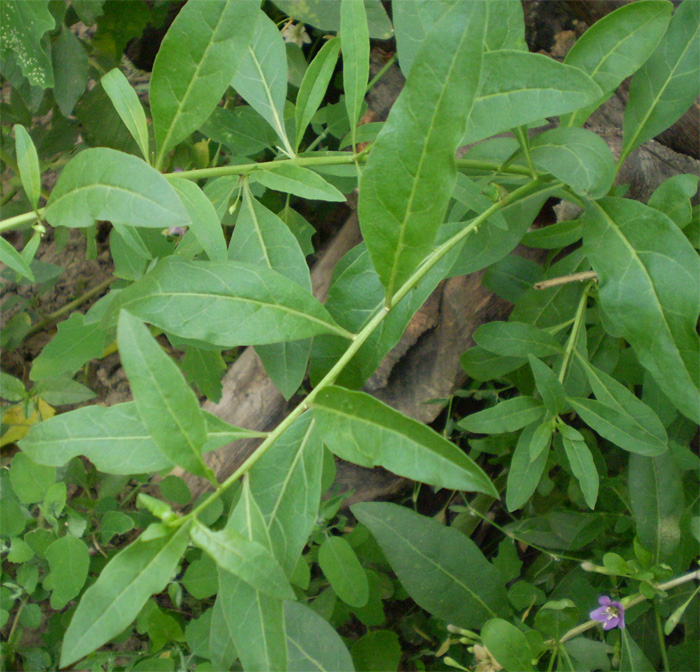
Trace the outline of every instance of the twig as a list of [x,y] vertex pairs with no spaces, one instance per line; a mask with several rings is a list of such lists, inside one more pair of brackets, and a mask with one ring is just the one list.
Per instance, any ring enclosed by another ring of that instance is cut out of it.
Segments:
[[597,274],[593,271],[586,271],[549,279],[534,284],[534,289],[538,290],[542,290],[553,287],[575,282],[582,282],[588,280],[598,280]]

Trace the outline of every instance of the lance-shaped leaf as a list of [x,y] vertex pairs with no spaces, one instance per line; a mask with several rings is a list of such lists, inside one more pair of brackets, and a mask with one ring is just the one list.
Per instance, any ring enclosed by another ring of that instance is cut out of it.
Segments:
[[41,175],[37,152],[33,142],[29,134],[23,126],[17,124],[14,126],[15,138],[15,146],[17,163],[23,188],[32,207],[36,210],[41,194]]
[[599,477],[597,469],[590,450],[584,440],[573,440],[566,436],[563,436],[563,445],[573,474],[578,481],[585,500],[590,509],[594,509],[597,500],[599,488]]
[[479,628],[487,619],[509,615],[511,611],[501,576],[497,569],[488,562],[474,542],[458,530],[444,526],[436,520],[418,514],[409,509],[388,503],[369,502],[353,505],[352,511],[359,521],[369,528],[405,589],[417,604],[435,616],[451,623],[458,623],[464,627]]
[[343,85],[345,96],[345,103],[350,124],[353,149],[356,144],[356,127],[359,120],[367,86],[369,74],[369,63],[370,49],[369,36],[365,6],[363,0],[341,0],[341,24],[340,35],[342,43],[343,61]]
[[540,423],[536,421],[524,429],[521,434],[512,457],[508,476],[506,492],[506,504],[509,511],[513,511],[520,508],[528,501],[535,491],[545,469],[549,453],[548,445],[545,445],[545,449],[540,451],[535,459],[531,460],[531,445],[537,438]]
[[82,43],[67,26],[63,25],[59,35],[52,45],[52,58],[55,81],[53,95],[61,113],[66,117],[72,114],[76,103],[85,92],[89,76],[89,68],[88,55]]
[[[122,475],[153,472],[174,467],[174,463],[160,452],[140,418],[134,402],[127,402],[108,407],[94,405],[88,406],[55,416],[33,426],[21,443],[21,448],[33,461],[43,465],[61,467],[77,455],[84,455],[103,473]],[[205,448],[209,450],[239,439],[260,437],[260,433],[234,427],[207,412],[203,412],[207,425],[208,441]]]
[[84,593],[64,637],[61,654],[60,667],[68,666],[120,634],[135,618],[150,596],[163,590],[176,570],[179,561],[187,546],[189,538],[187,525],[182,525],[179,529],[150,541],[137,540],[112,558],[93,585]]
[[158,150],[158,164],[160,165],[167,151],[195,130],[207,119],[229,85],[252,39],[260,4],[257,0],[196,0],[186,4],[172,23],[159,49],[153,68],[150,89],[150,101]]
[[177,193],[190,218],[190,228],[211,261],[225,261],[227,257],[227,247],[218,215],[211,201],[195,183],[185,179],[172,179],[171,184]]
[[355,668],[351,657],[344,642],[332,626],[326,620],[304,604],[297,602],[287,602],[284,609],[288,652],[288,672],[324,672],[328,670],[342,670],[346,672],[354,672]]
[[583,362],[586,373],[597,400],[570,399],[573,408],[597,432],[625,450],[649,456],[659,455],[666,451],[668,443],[666,431],[661,421],[653,410],[639,399],[622,384],[588,362]]
[[588,117],[626,78],[635,73],[651,54],[664,34],[671,17],[672,5],[665,0],[642,0],[636,3],[623,6],[600,19],[581,36],[567,54],[564,63],[581,69],[599,85],[604,94],[603,98],[591,105],[564,116],[561,120],[561,126],[581,126]]
[[311,413],[307,413],[293,423],[273,444],[250,471],[250,489],[264,517],[276,556],[288,576],[293,572],[303,548],[316,523],[321,493],[321,480],[323,460],[323,447]]
[[0,52],[3,57],[11,54],[31,85],[46,88],[54,86],[53,72],[50,58],[42,40],[44,34],[54,28],[55,21],[49,9],[49,0],[42,0],[35,2],[27,2],[23,0],[7,0],[0,3]]
[[696,331],[697,318],[700,313],[700,261],[688,240],[673,222],[662,213],[637,201],[615,198],[607,198],[592,205],[584,216],[584,248],[600,281],[599,297],[604,313],[606,330],[612,335],[625,338],[633,348],[640,362],[651,374],[672,403],[685,415],[696,422],[700,419],[700,340]]
[[349,337],[349,333],[337,326],[325,309],[311,294],[275,271],[237,262],[212,262],[184,261],[171,256],[156,264],[154,269],[115,298],[104,318],[107,325],[115,323],[119,310],[125,308],[131,313],[177,336],[205,341],[217,346],[254,345],[306,338],[321,333],[334,333]]
[[486,622],[481,631],[481,637],[484,645],[500,666],[508,670],[517,670],[521,672],[530,672],[534,669],[532,665],[533,653],[525,634],[517,627],[504,619],[492,619]]
[[193,542],[202,549],[224,570],[240,578],[258,591],[279,599],[294,599],[294,594],[282,569],[270,551],[261,544],[246,538],[230,527],[216,532],[197,522],[192,527],[190,533]]
[[16,249],[4,238],[0,238],[0,262],[4,263],[13,270],[27,278],[33,283],[35,280],[34,275],[28,263]]
[[216,478],[202,459],[202,447],[207,439],[206,424],[200,409],[197,397],[188,385],[178,367],[153,338],[144,324],[126,311],[121,311],[117,331],[121,361],[127,375],[139,415],[151,435],[156,446],[168,459],[192,473],[208,478],[214,482]]
[[477,345],[494,353],[511,357],[526,357],[530,354],[540,357],[545,357],[558,354],[562,351],[561,345],[551,334],[527,323],[517,322],[492,321],[479,327],[474,334],[474,340]]
[[500,402],[494,407],[469,415],[458,423],[459,427],[465,430],[478,433],[495,434],[516,431],[536,421],[545,415],[545,410],[541,401],[527,396],[520,396]]
[[274,129],[281,141],[285,150],[291,156],[295,155],[288,139],[284,119],[284,107],[287,90],[287,57],[283,38],[275,23],[262,11],[257,11],[257,19],[252,19],[254,30],[252,38],[230,84],[270,125]]
[[663,212],[676,223],[679,228],[684,229],[692,220],[692,207],[691,200],[697,193],[699,179],[698,175],[688,174],[679,174],[668,178],[657,187],[648,200],[648,205]]
[[307,127],[323,100],[336,65],[340,49],[340,39],[334,38],[325,43],[319,51],[305,72],[296,100],[295,116],[296,126],[296,142],[294,147],[298,149]]
[[308,199],[338,202],[345,202],[345,196],[336,188],[315,172],[301,166],[292,165],[280,161],[279,165],[271,164],[270,170],[262,170],[252,174],[251,178],[270,189],[284,192]]
[[355,392],[331,386],[324,389],[313,399],[312,408],[325,444],[339,457],[365,467],[381,466],[396,474],[432,485],[459,490],[480,491],[497,497],[497,491],[484,471],[456,446],[423,424],[407,417],[363,392]]
[[79,227],[91,226],[98,220],[108,220],[115,224],[154,228],[189,225],[190,220],[175,191],[161,174],[138,157],[107,148],[91,148],[81,152],[68,163],[61,173],[48,201],[45,217],[54,226]]
[[641,543],[653,554],[655,562],[670,562],[677,551],[681,540],[681,519],[684,509],[684,500],[682,474],[677,465],[672,451],[668,451],[664,454],[656,457],[648,457],[632,454],[629,463],[629,485],[630,501],[637,534]]
[[57,333],[33,361],[29,379],[34,381],[56,377],[66,374],[72,375],[90,359],[100,357],[104,350],[106,335],[97,324],[84,325],[85,315],[75,311],[70,317],[59,324]]
[[602,90],[590,77],[577,68],[560,63],[546,56],[518,50],[505,49],[485,53],[483,58],[481,85],[461,144],[467,144],[542,118],[572,111],[596,101],[602,97]]
[[362,231],[374,265],[386,290],[387,298],[391,297],[431,249],[454,187],[456,172],[454,155],[465,126],[479,82],[486,14],[486,4],[457,2],[453,5],[433,28],[420,47],[405,85],[376,141],[361,180],[358,209]]
[[102,77],[101,82],[103,88],[109,97],[121,119],[138,145],[145,160],[149,161],[149,144],[147,120],[142,106],[137,94],[125,76],[118,68],[115,68]]
[[674,123],[692,104],[700,93],[700,3],[692,1],[681,3],[671,20],[667,32],[653,53],[635,75],[630,85],[630,94],[623,122],[623,147],[620,162],[635,148],[654,137]]
[[[240,578],[219,567],[219,592],[216,601],[221,603],[221,610],[226,620],[226,629],[232,638],[244,669],[259,672],[287,669],[287,651],[284,612],[284,602],[257,590]],[[240,500],[228,520],[226,529],[233,529],[251,542],[255,542],[272,552],[272,545],[264,517],[252,494],[247,480],[245,479]]]
[[577,193],[596,199],[606,195],[612,186],[615,170],[615,162],[607,143],[598,135],[585,129],[575,128],[557,128],[538,134],[530,143],[531,157],[536,168],[549,173],[571,187]]
[[[310,291],[311,280],[305,257],[294,235],[279,217],[257,201],[246,186],[244,190],[243,202],[229,246],[229,259],[244,262],[276,271]],[[259,345],[256,350],[266,371],[285,398],[289,399],[297,391],[305,376],[311,345],[309,340]]]

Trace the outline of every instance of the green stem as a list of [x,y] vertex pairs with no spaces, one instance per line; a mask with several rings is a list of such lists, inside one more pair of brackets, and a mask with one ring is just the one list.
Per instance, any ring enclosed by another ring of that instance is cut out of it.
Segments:
[[108,288],[117,278],[112,277],[87,291],[79,297],[44,318],[31,327],[26,334],[25,338],[43,329],[50,324],[56,321],[65,315],[71,312],[87,301],[91,298],[99,294]]
[[38,210],[25,213],[0,221],[0,232],[17,228],[27,223],[35,221],[38,217],[42,218],[46,208],[41,208]]
[[519,143],[526,160],[530,175],[534,179],[536,179],[537,173],[532,159],[530,150],[529,137],[526,126],[520,126],[511,131]]
[[397,58],[395,53],[381,68],[378,72],[370,81],[367,86],[365,94],[369,92],[394,63],[396,62]]
[[655,600],[653,604],[653,608],[657,632],[662,659],[664,672],[669,672],[670,668],[664,633],[658,606],[658,602]]
[[585,311],[589,292],[595,281],[590,280],[584,289],[574,319],[574,323],[569,336],[563,357],[558,377],[559,382],[563,384],[572,354],[575,350],[576,344],[581,327],[585,320]]
[[218,488],[212,495],[189,513],[178,521],[179,526],[196,516],[227,490],[243,475],[249,471],[282,434],[302,413],[308,409],[317,395],[326,387],[334,383],[338,376],[389,313],[442,258],[445,254],[497,211],[506,205],[527,195],[541,186],[536,180],[513,192],[477,217],[464,229],[434,250],[424,262],[394,295],[389,306],[382,306],[354,337],[348,348],[326,375],[298,406],[269,433],[267,437],[257,448]]
[[[678,586],[694,580],[700,580],[700,570],[696,570],[654,586],[661,591],[667,591]],[[598,625],[598,621],[590,620],[566,632],[559,641],[562,643],[574,638]],[[624,609],[628,609],[649,599],[640,593],[622,600]],[[548,644],[553,645],[553,640],[549,640]]]

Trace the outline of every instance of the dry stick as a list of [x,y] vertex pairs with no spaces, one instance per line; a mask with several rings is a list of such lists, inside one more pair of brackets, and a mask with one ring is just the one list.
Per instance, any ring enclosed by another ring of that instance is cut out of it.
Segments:
[[586,271],[549,279],[534,284],[534,289],[538,290],[542,290],[557,286],[575,282],[581,282],[589,280],[599,280],[595,271]]

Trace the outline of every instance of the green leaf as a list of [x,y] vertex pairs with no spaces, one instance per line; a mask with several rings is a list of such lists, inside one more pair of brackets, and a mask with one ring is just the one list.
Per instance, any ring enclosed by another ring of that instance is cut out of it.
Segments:
[[623,161],[632,150],[660,133],[674,123],[692,104],[700,93],[700,4],[691,0],[680,5],[674,14],[663,38],[649,58],[634,76],[630,85],[630,93],[623,122],[623,148],[619,163]]
[[148,163],[149,159],[149,141],[147,121],[143,107],[134,89],[126,78],[118,68],[114,68],[101,78],[102,87],[109,97],[121,119],[138,145],[143,157]]
[[462,355],[460,359],[461,366],[468,375],[475,380],[484,381],[490,380],[501,377],[519,368],[528,362],[523,358],[505,357],[492,353],[478,346],[471,348]]
[[417,604],[438,618],[470,628],[480,628],[487,619],[511,614],[503,582],[497,569],[487,561],[477,546],[467,536],[455,529],[444,526],[436,520],[419,515],[408,509],[389,503],[368,502],[354,505],[351,509],[357,519],[369,528],[405,589]]
[[579,128],[556,128],[539,134],[530,141],[531,156],[536,169],[549,173],[571,187],[577,194],[586,195],[596,199],[606,195],[612,186],[615,174],[615,164],[613,156],[606,142],[598,135],[588,130]]
[[681,174],[670,177],[660,184],[649,198],[648,205],[666,214],[681,229],[685,228],[692,220],[692,207],[691,200],[697,193],[699,179],[697,175],[689,174]]
[[529,324],[521,322],[512,322],[494,321],[483,325],[474,332],[474,340],[477,345],[496,354],[512,357],[526,357],[530,354],[540,357],[545,357],[558,354],[562,351],[561,344],[550,334]]
[[[303,253],[295,237],[281,219],[257,201],[246,186],[244,190],[243,202],[229,246],[229,259],[275,270],[311,292],[311,283],[309,270]],[[298,341],[257,346],[256,350],[267,373],[286,399],[296,393],[306,373],[311,344],[310,340]]]
[[563,445],[573,473],[577,480],[578,480],[586,502],[590,509],[594,509],[597,500],[599,487],[599,478],[597,469],[590,450],[584,441],[570,440],[567,436],[563,436]]
[[553,372],[551,368],[546,365],[531,354],[528,358],[535,378],[536,387],[545,405],[550,412],[555,415],[559,415],[568,409],[568,402],[564,388]]
[[410,72],[418,50],[428,34],[453,3],[449,0],[438,0],[431,2],[422,2],[418,0],[398,0],[392,7],[392,15],[396,37],[398,57],[401,70],[406,78]]
[[485,48],[490,51],[509,49],[527,50],[527,44],[525,40],[525,27],[523,7],[519,0],[490,0],[487,31],[486,35]]
[[389,630],[373,630],[352,642],[350,648],[354,663],[357,669],[369,672],[396,672],[401,662],[402,652],[398,634]]
[[522,243],[529,247],[534,247],[544,249],[560,249],[576,242],[581,239],[583,232],[583,224],[579,219],[560,222],[527,232],[523,238]]
[[350,655],[342,639],[328,622],[304,604],[297,602],[286,602],[284,608],[288,654],[288,665],[286,669],[290,672],[324,672],[328,670],[341,670],[345,672],[354,672],[355,669]]
[[231,528],[214,532],[197,521],[190,531],[192,541],[201,548],[224,570],[238,577],[260,592],[281,599],[294,599],[294,594],[282,569],[270,551],[261,544],[246,538]]
[[216,142],[223,144],[236,155],[247,156],[254,155],[269,147],[274,147],[276,140],[276,134],[259,114],[252,107],[240,105],[232,110],[226,108],[216,107],[209,118],[200,126],[199,131]]
[[[507,231],[489,224],[481,226],[467,237],[457,259],[449,272],[449,277],[475,272],[500,260],[513,251],[523,237],[549,196],[554,192],[552,185],[543,183],[522,199],[507,205],[500,211],[507,224]],[[454,233],[463,227],[464,223],[450,221],[442,225],[441,234],[450,231]]]
[[26,395],[26,391],[22,381],[10,375],[0,371],[0,398],[13,402],[22,401]]
[[[283,601],[260,592],[239,578],[219,568],[219,592],[217,598],[225,623],[225,631],[229,633],[238,652],[242,666],[246,671],[261,672],[287,669],[287,650]],[[250,541],[255,542],[272,551],[272,546],[264,518],[251,492],[247,480],[243,484],[243,492],[227,523],[227,529],[234,529]],[[210,639],[213,645],[218,644]]]
[[19,501],[25,504],[30,504],[43,501],[48,490],[56,481],[56,469],[36,463],[23,453],[17,453],[12,460],[10,471],[10,481]]
[[36,395],[51,405],[56,406],[81,403],[88,400],[92,399],[96,396],[94,392],[85,386],[65,376],[56,377],[43,379],[37,383],[34,389]]
[[631,5],[624,5],[599,20],[582,35],[566,55],[565,64],[579,68],[591,77],[600,87],[604,96],[594,104],[562,117],[561,126],[581,126],[587,118],[626,78],[635,73],[648,58],[666,31],[673,6],[665,0],[642,0]]
[[381,466],[398,475],[439,487],[483,492],[497,497],[497,492],[490,480],[478,465],[453,444],[423,424],[407,417],[363,392],[354,392],[333,386],[322,389],[311,404],[320,432],[327,447],[339,457],[365,467]]
[[206,556],[201,560],[191,562],[182,578],[182,584],[190,594],[198,600],[203,600],[215,595],[218,589],[217,565],[213,560]]
[[6,239],[0,237],[0,262],[4,263],[13,270],[27,278],[33,283],[35,280],[34,274],[29,265],[22,256]]
[[36,210],[41,196],[41,174],[37,152],[33,142],[29,134],[23,126],[19,125],[14,125],[16,158],[22,185],[32,207]]
[[276,272],[237,262],[191,262],[169,257],[160,261],[147,275],[119,294],[111,304],[104,318],[106,324],[112,325],[122,307],[166,331],[181,337],[201,340],[217,346],[253,345],[299,339],[322,333],[349,334],[337,326],[325,309],[310,293]]
[[340,39],[334,38],[325,43],[319,51],[307,69],[298,92],[295,109],[296,137],[295,149],[298,149],[308,125],[318,109],[324,98],[336,65],[340,49]]
[[649,661],[644,652],[631,636],[627,630],[621,631],[620,660],[620,669],[628,669],[637,672],[653,672],[658,668]]
[[225,261],[227,257],[227,247],[220,221],[215,209],[210,200],[194,182],[183,179],[174,179],[169,182],[176,192],[186,211],[190,220],[189,225],[192,231],[211,261]]
[[337,202],[345,202],[346,198],[342,193],[318,174],[306,168],[286,163],[280,163],[276,165],[271,163],[269,170],[262,170],[251,174],[251,178],[270,189],[287,193],[307,199]]
[[481,638],[484,645],[500,666],[511,671],[525,672],[533,670],[532,662],[533,654],[525,634],[513,624],[502,619],[491,619],[485,623],[481,631]]
[[337,596],[352,607],[363,607],[369,599],[369,585],[367,575],[360,563],[354,551],[346,539],[338,536],[328,536],[321,544],[318,555],[318,562],[321,569]]
[[697,422],[700,418],[700,406],[697,402],[700,391],[700,341],[696,329],[700,308],[700,261],[688,240],[673,222],[660,212],[636,201],[616,198],[607,198],[594,204],[584,215],[584,249],[599,279],[599,299],[604,312],[606,330],[613,336],[625,338],[633,348],[640,363],[649,371],[671,402],[687,417]]
[[293,572],[301,553],[316,523],[321,494],[321,482],[323,459],[323,447],[311,413],[307,413],[294,422],[273,444],[256,463],[250,472],[250,489],[263,514],[277,559],[288,576]]
[[222,387],[221,376],[227,367],[219,351],[204,350],[195,346],[187,346],[181,365],[183,371],[189,380],[196,385],[202,394],[215,403],[220,401],[222,393]]
[[476,433],[495,434],[516,431],[536,421],[544,415],[544,408],[541,401],[527,396],[519,396],[514,398],[502,401],[493,407],[470,415],[460,421],[457,425],[462,429]]
[[482,284],[500,297],[515,304],[523,293],[541,279],[543,269],[535,262],[516,254],[510,254],[494,264],[485,272]]
[[[278,6],[284,13],[302,23],[307,23],[324,31],[337,32],[341,29],[341,0],[305,0],[301,2],[294,0],[274,0],[274,4]],[[393,34],[392,25],[380,0],[365,0],[365,5],[369,28],[369,36],[375,39],[386,40],[391,38]]]
[[90,561],[89,551],[85,543],[81,540],[71,535],[67,534],[51,544],[46,550],[46,557],[48,561],[54,588],[52,592],[50,602],[53,609],[59,610],[66,606],[68,602],[79,594],[87,578]]
[[284,108],[287,90],[287,60],[284,41],[275,23],[263,11],[257,11],[257,18],[248,19],[255,31],[237,70],[230,81],[231,86],[266,120],[275,131],[282,143],[284,151],[290,156],[295,156],[288,139],[284,119]]
[[187,525],[182,525],[179,529],[150,541],[136,541],[113,557],[102,571],[96,582],[85,592],[66,632],[61,653],[60,668],[70,665],[118,635],[133,621],[150,596],[163,590],[172,577],[187,546],[189,537]]
[[72,0],[71,5],[75,10],[79,18],[86,26],[90,26],[94,24],[99,16],[103,15],[103,5],[106,0]]
[[167,151],[189,135],[204,122],[218,103],[240,65],[252,38],[259,9],[259,2],[252,0],[196,0],[189,3],[179,12],[163,40],[154,63],[150,87],[150,101],[156,139],[158,146],[158,165],[161,165]]
[[370,43],[365,6],[362,0],[341,0],[341,14],[340,35],[342,43],[343,59],[343,87],[345,95],[345,104],[351,128],[352,146],[356,147],[356,127],[360,118],[369,76]]
[[506,494],[506,506],[511,512],[520,508],[528,501],[535,491],[545,469],[549,453],[547,444],[535,459],[531,459],[531,445],[536,436],[536,432],[540,424],[536,421],[524,429],[520,436],[511,460],[510,468],[508,475]]
[[483,59],[481,84],[467,126],[466,132],[460,144],[467,144],[543,118],[567,113],[599,100],[603,94],[600,87],[587,75],[577,68],[560,63],[547,56],[513,49],[486,52]]
[[681,539],[681,519],[684,509],[684,500],[682,475],[675,461],[672,451],[668,451],[664,454],[656,457],[649,457],[631,454],[629,462],[628,486],[632,511],[638,537],[641,544],[653,554],[655,563],[672,561],[677,552]]
[[134,402],[129,402],[109,407],[94,405],[59,415],[33,426],[29,433],[20,443],[22,450],[38,463],[53,466],[62,466],[77,455],[85,455],[102,473],[119,474],[147,473],[173,467],[173,463],[159,452],[139,417]]
[[4,0],[0,5],[0,52],[3,57],[12,56],[31,85],[44,88],[54,87],[54,78],[50,59],[42,39],[45,33],[53,29],[55,22],[49,10],[49,0],[39,0],[35,2],[27,2],[23,0]]
[[85,315],[76,312],[58,325],[58,332],[44,348],[37,358],[33,360],[30,375],[30,379],[34,381],[60,376],[64,374],[72,375],[89,360],[101,356],[104,350],[105,340],[105,334],[98,324],[84,325]]
[[202,447],[207,439],[206,423],[200,409],[197,397],[185,381],[178,367],[153,338],[144,324],[126,311],[122,311],[119,318],[118,338],[121,361],[128,378],[139,416],[151,435],[156,446],[168,459],[194,474],[205,477],[215,483],[215,476],[202,459]]
[[431,31],[418,50],[416,61],[421,66],[412,68],[405,85],[375,143],[361,178],[358,210],[362,233],[389,300],[431,249],[454,187],[456,172],[454,154],[459,144],[479,81],[486,13],[485,4],[458,2],[451,7]]
[[88,54],[84,47],[70,29],[63,25],[58,36],[52,45],[52,62],[55,82],[53,92],[54,98],[63,116],[68,117],[73,111],[76,103],[86,90],[89,73]]
[[141,159],[115,150],[104,148],[91,148],[81,152],[68,163],[61,173],[48,201],[45,217],[52,226],[81,227],[91,226],[98,220],[108,220],[116,224],[154,228],[189,225],[189,218],[176,193],[164,177]]
[[[582,405],[591,413],[599,413],[591,424],[598,433],[626,450],[653,457],[666,451],[667,445],[667,435],[663,425],[652,409],[640,400],[622,384],[593,365],[585,363],[586,373],[599,405],[591,405],[590,400]],[[576,412],[584,400],[576,399],[570,400]]]
[[[484,187],[475,182],[462,173],[457,173],[457,177],[454,191],[452,197],[464,206],[460,209],[458,218],[455,213],[457,208],[453,208],[450,212],[450,220],[461,219],[467,218],[473,213],[477,215],[481,214],[493,205],[493,201],[484,194]],[[489,224],[497,227],[503,230],[507,230],[508,225],[501,211],[495,213],[487,220]]]

